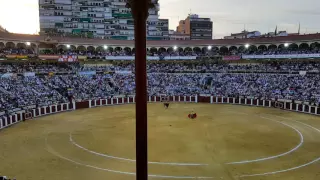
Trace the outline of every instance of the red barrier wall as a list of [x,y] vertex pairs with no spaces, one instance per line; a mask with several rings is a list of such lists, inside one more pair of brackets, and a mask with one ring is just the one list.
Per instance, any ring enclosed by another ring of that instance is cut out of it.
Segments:
[[[116,98],[91,100],[80,102],[67,103],[63,104],[55,105],[28,110],[28,112],[22,111],[16,114],[5,116],[0,119],[0,129],[5,128],[26,119],[26,113],[29,113],[33,118],[51,114],[79,109],[96,107],[99,106],[107,106],[114,105],[127,104],[134,103],[136,97],[118,97]],[[285,102],[278,102],[269,100],[265,100],[245,98],[214,97],[212,96],[173,96],[168,99],[173,102],[196,103],[218,103],[240,105],[254,106],[265,107],[271,107],[286,110],[305,113],[315,115],[320,115],[320,108],[315,106]],[[161,97],[151,96],[147,99],[151,103],[157,102],[161,102]]]

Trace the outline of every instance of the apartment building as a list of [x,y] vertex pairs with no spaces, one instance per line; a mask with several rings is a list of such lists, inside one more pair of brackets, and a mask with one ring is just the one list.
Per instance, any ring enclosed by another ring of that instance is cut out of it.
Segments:
[[[131,13],[131,9],[126,8],[126,0],[39,0],[40,29],[40,33],[45,34],[68,36],[73,36],[91,38],[113,39],[124,40],[134,40],[134,21]],[[147,38],[151,40],[157,40],[168,39],[168,19],[159,19],[159,7],[158,0],[152,0],[155,4],[155,8],[149,10],[149,16],[147,20]]]
[[180,21],[178,26],[177,27],[177,32],[181,34],[185,34],[189,35],[191,40],[195,40],[212,39],[212,30],[213,22],[209,19],[211,18],[201,18],[196,14],[191,14],[184,20],[182,20]]

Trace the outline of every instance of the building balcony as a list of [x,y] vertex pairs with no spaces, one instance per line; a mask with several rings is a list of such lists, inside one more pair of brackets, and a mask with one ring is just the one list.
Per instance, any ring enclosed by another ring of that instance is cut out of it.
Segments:
[[130,13],[114,13],[111,15],[115,18],[132,18],[132,14]]

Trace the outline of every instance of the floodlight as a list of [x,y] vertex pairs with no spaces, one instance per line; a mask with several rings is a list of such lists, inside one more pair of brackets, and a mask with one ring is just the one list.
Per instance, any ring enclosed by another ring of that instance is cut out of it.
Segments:
[[177,50],[177,46],[174,46],[173,49],[176,50]]
[[284,46],[287,47],[289,46],[289,43],[285,43]]
[[109,47],[106,45],[104,45],[103,48],[106,49]]
[[247,44],[246,43],[245,48],[249,48],[249,46],[251,45]]
[[30,42],[26,42],[26,45],[29,46],[32,44]]
[[212,48],[212,46],[208,46],[208,50],[211,50]]
[[70,45],[68,44],[65,46],[68,48],[70,48]]

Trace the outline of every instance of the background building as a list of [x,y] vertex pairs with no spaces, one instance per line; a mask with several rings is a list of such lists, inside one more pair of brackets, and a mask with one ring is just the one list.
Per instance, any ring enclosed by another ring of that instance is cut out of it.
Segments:
[[[39,0],[40,30],[41,34],[61,35],[94,38],[129,40],[134,40],[134,24],[131,12],[131,9],[126,8],[126,4],[125,0],[111,0],[107,1],[103,0]],[[168,20],[159,20],[159,7],[158,0],[153,0],[157,7],[149,10],[149,16],[147,20],[147,38],[150,40],[160,40],[168,38],[168,24]]]
[[200,17],[196,14],[190,14],[186,19],[179,22],[179,26],[177,28],[177,32],[181,34],[185,34],[189,35],[191,40],[195,40],[212,39],[212,28],[213,24],[210,18],[198,18]]
[[269,32],[265,34],[262,34],[258,31],[252,31],[250,32],[245,30],[240,33],[231,34],[230,36],[225,36],[224,39],[241,39],[252,38],[269,37],[289,36],[295,35],[299,35],[301,33],[292,33],[290,34],[286,32],[288,31],[281,31]]
[[230,36],[225,36],[224,39],[242,39],[251,38],[260,37],[261,35],[262,34],[258,31],[252,31],[250,32],[245,30],[240,33],[231,34]]
[[9,32],[1,26],[0,27],[0,32]]
[[169,40],[190,40],[190,35],[186,34],[183,34],[173,30],[170,30],[169,33]]

